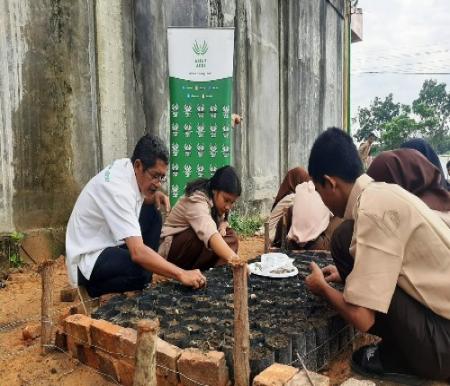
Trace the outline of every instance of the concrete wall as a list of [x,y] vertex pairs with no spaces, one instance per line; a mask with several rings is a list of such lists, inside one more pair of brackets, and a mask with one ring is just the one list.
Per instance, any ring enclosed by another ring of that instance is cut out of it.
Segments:
[[92,34],[90,30],[88,1],[59,1],[5,0],[0,3],[0,69],[1,82],[0,87],[1,183],[0,231],[57,226],[65,223],[80,188],[98,168],[99,160],[97,125],[95,115],[95,89],[91,85],[92,75],[96,70],[91,64],[89,50]]
[[143,88],[144,110],[147,128],[169,140],[169,133],[167,67],[167,43],[165,39],[155,40],[150,36],[164,36],[166,26],[214,26],[235,27],[235,38],[234,111],[244,116],[243,124],[234,131],[235,164],[241,175],[245,187],[242,201],[253,203],[245,208],[267,211],[276,192],[278,184],[288,169],[298,165],[306,166],[310,149],[314,140],[321,131],[330,126],[342,126],[342,67],[343,23],[342,16],[344,5],[343,0],[332,0],[334,7],[324,0],[172,0],[164,2],[150,2],[146,0],[135,0],[136,37],[136,62]]
[[[0,231],[24,230],[65,225],[79,191],[90,178],[105,165],[115,158],[129,156],[138,138],[146,131],[157,133],[168,141],[169,135],[166,27],[171,26],[235,26],[235,77],[234,110],[244,117],[243,123],[234,133],[235,149],[234,160],[244,182],[243,201],[253,203],[246,208],[267,209],[286,170],[297,165],[306,165],[309,150],[316,135],[329,125],[342,125],[342,50],[343,22],[338,12],[325,0],[133,0],[2,0],[0,7]],[[344,0],[330,0],[342,13]]]

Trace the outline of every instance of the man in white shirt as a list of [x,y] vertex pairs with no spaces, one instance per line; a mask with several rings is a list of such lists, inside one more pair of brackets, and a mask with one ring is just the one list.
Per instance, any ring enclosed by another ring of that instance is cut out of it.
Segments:
[[[66,234],[66,263],[71,284],[84,286],[90,296],[97,297],[106,293],[139,290],[149,283],[152,272],[175,279],[188,286],[199,288],[206,284],[206,280],[199,270],[184,270],[168,262],[157,253],[162,223],[160,214],[156,209],[154,203],[157,196],[162,194],[158,191],[166,177],[168,158],[168,149],[158,137],[148,134],[138,141],[132,157],[116,160],[89,181],[80,194],[70,217]],[[143,205],[144,199],[149,205]]]

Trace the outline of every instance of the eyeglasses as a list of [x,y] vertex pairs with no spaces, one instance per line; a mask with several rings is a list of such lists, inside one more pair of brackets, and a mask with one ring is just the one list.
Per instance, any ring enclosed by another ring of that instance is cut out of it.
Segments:
[[152,172],[148,169],[145,170],[145,171],[151,179],[151,180],[156,181],[161,183],[165,183],[167,180],[167,176],[163,175],[156,174]]

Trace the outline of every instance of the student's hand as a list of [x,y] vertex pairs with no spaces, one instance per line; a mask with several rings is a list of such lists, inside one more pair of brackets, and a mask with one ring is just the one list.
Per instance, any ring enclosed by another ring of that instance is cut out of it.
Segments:
[[328,284],[325,279],[322,271],[318,265],[314,262],[310,263],[311,274],[306,277],[305,282],[309,290],[313,293],[317,295],[321,295],[324,289]]
[[223,237],[226,236],[226,230],[229,226],[229,223],[225,221],[221,223],[220,224],[218,230],[220,235]]
[[192,287],[196,289],[203,287],[206,285],[206,277],[202,275],[202,274],[199,269],[194,269],[196,270],[184,270],[180,276],[179,281],[184,285]]
[[342,279],[335,265],[329,265],[321,269],[324,275],[326,281],[329,282],[342,283]]
[[171,209],[169,197],[162,192],[157,190],[154,194],[154,203],[157,209],[160,210],[162,206],[167,214],[168,213],[169,213]]

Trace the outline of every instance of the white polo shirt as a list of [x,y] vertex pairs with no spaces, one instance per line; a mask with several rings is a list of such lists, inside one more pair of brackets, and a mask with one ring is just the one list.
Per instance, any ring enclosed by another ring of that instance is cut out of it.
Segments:
[[130,158],[123,158],[115,161],[91,179],[82,191],[76,202],[67,226],[66,237],[66,264],[71,284],[77,286],[77,266],[87,279],[90,279],[93,268],[100,253],[106,248],[124,244],[124,239],[133,236],[141,236],[139,217],[144,198],[139,189],[132,164]]

